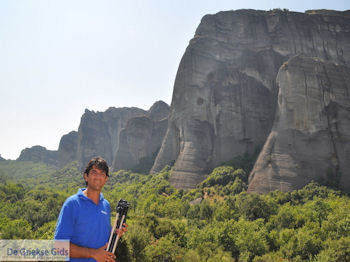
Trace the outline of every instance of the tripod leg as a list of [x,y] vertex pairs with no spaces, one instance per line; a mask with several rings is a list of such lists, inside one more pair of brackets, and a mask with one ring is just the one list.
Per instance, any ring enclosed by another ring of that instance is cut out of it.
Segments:
[[[118,234],[117,233],[117,237],[113,247],[112,253],[114,253],[118,242],[120,238]],[[120,223],[119,230],[121,230],[123,226],[123,222],[125,218],[125,215],[123,215]]]
[[116,218],[112,229],[111,232],[107,248],[107,250],[108,252],[110,248],[113,243],[111,243],[113,238],[113,235],[115,231],[117,226],[117,222],[119,217],[119,213],[117,213],[116,216]]

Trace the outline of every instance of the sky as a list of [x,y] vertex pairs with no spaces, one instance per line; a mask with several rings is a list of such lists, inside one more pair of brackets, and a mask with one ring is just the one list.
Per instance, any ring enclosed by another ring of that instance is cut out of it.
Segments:
[[104,111],[111,107],[137,107],[147,110],[158,100],[162,100],[170,105],[175,77],[182,56],[203,16],[227,10],[250,9],[268,10],[278,8],[302,12],[311,9],[323,9],[346,10],[350,9],[349,0],[322,0],[266,1],[250,0],[240,1],[214,0],[54,0],[0,0],[0,112],[1,116],[0,139],[0,155],[6,159],[15,159],[19,157],[21,150],[37,145],[43,146],[50,150],[57,150],[62,136],[74,130],[78,130],[80,119],[86,109],[97,111]]

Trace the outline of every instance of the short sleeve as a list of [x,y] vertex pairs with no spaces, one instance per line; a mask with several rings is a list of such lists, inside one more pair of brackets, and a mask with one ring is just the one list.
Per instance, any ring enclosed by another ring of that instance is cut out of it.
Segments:
[[75,221],[74,210],[75,212],[74,205],[74,201],[67,199],[62,208],[59,215],[57,222],[54,239],[67,239],[71,240],[73,234]]

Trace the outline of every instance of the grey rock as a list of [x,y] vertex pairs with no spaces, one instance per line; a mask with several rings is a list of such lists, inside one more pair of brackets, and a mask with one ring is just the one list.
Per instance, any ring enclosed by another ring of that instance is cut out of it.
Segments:
[[104,112],[97,112],[86,110],[83,116],[82,116],[78,131],[77,155],[79,167],[83,168],[91,158],[98,156],[102,157],[111,165],[112,163],[119,145],[119,135],[121,131],[126,125],[129,119],[140,116],[145,115],[145,111],[138,108],[114,108],[112,107]]
[[37,163],[43,163],[56,167],[58,163],[58,156],[57,151],[52,150],[48,150],[44,147],[38,145],[30,148],[26,148],[22,150],[20,156],[15,160],[20,161],[31,161]]
[[59,144],[58,153],[58,167],[61,168],[73,161],[77,161],[77,151],[78,133],[75,131],[71,131],[70,133],[63,136],[62,137]]
[[277,83],[279,87],[278,108],[274,125],[272,130],[249,178],[249,192],[266,193],[274,190],[289,191],[301,188],[313,180],[335,185],[339,186],[348,191],[350,190],[350,67],[324,62],[319,59],[299,56],[291,59],[281,67],[277,76]]
[[147,113],[143,116],[132,118],[129,120],[125,128],[120,132],[119,141],[119,145],[113,165],[113,170],[127,169],[145,173],[149,171],[159,150],[167,128],[169,110],[169,106],[165,103],[160,101],[154,104]]
[[163,118],[168,118],[170,110],[170,109],[169,105],[162,101],[158,101],[154,103],[148,111],[146,115],[148,117],[154,121],[159,121],[165,119]]
[[103,157],[111,165],[111,170],[116,171],[122,169],[139,169],[143,166],[147,165],[151,167],[162,142],[167,125],[167,117],[169,113],[169,106],[162,101],[158,101],[147,111],[137,108],[110,108],[104,112],[97,112],[86,110],[83,116],[78,130],[77,143],[77,157],[79,165],[82,169],[92,157],[99,156]]
[[203,198],[201,197],[198,198],[189,202],[190,205],[196,205],[200,204],[203,200]]
[[[167,119],[169,112],[169,106],[162,101],[156,101],[148,111],[133,107],[131,108],[116,108],[112,107],[103,112],[97,112],[86,110],[81,119],[78,132],[73,131],[63,136],[60,141],[59,147],[57,151],[49,151],[44,148],[39,146],[23,150],[19,160],[25,160],[39,162],[48,162],[61,168],[73,161],[77,160],[80,168],[83,169],[89,160],[93,157],[100,156],[106,159],[112,170],[140,168],[142,166],[148,165],[148,171],[153,164],[155,157],[158,152],[167,127]],[[50,161],[44,154],[51,156]]]
[[219,13],[215,15],[208,15],[203,18],[180,63],[175,82],[167,132],[151,172],[158,172],[166,165],[174,165],[173,172],[170,181],[175,187],[187,189],[194,187],[205,178],[214,167],[236,156],[254,152],[256,148],[261,148],[269,135],[274,121],[278,91],[276,83],[276,76],[281,65],[290,58],[299,54],[321,58],[326,61],[333,61],[339,64],[350,64],[350,20],[349,11],[341,12],[323,10],[304,13],[286,12],[279,10],[269,11],[240,10]]
[[5,161],[7,160],[2,157],[1,156],[0,154],[0,161]]

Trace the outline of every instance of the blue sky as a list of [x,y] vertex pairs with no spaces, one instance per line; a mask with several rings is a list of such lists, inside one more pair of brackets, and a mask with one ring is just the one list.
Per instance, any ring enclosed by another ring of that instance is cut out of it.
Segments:
[[324,9],[345,10],[350,9],[348,0],[319,1],[273,1],[179,0],[168,1],[162,0],[133,0],[127,1],[107,0],[0,0],[0,109],[2,120],[0,135],[0,155],[7,159],[16,159],[23,148],[40,145],[52,150],[57,150],[61,136],[77,128],[84,110],[104,111],[109,107],[136,107],[147,109],[156,101],[162,100],[170,104],[172,95],[173,85],[180,60],[202,17],[206,14],[213,14],[220,11],[247,8],[265,10],[280,8],[303,12],[310,9]]

